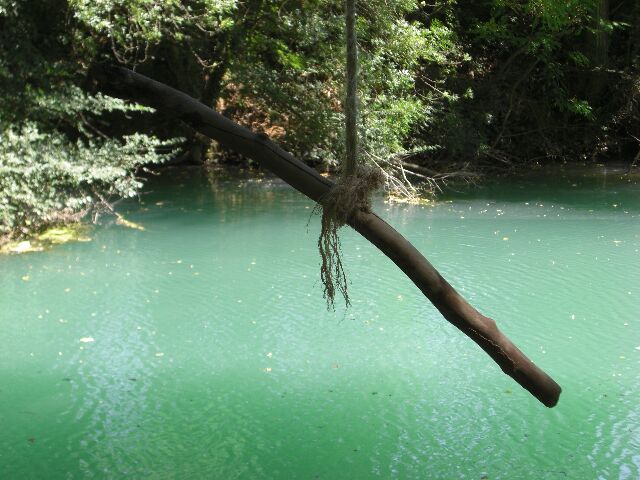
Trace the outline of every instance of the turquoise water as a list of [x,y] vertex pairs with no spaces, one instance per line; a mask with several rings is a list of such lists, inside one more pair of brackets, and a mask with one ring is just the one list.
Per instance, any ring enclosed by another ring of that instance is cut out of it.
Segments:
[[151,180],[141,201],[118,205],[127,218],[145,225],[145,232],[124,228],[108,220],[91,232],[93,242],[62,245],[44,253],[0,258],[0,479],[134,478],[415,479],[635,479],[640,478],[640,185],[620,176],[523,179],[447,195],[437,206],[388,205],[378,199],[375,209],[413,242],[472,304],[494,319],[512,340],[564,387],[558,407],[547,410],[503,373],[478,347],[450,326],[393,264],[354,232],[344,230],[342,239],[353,307],[328,313],[323,300],[315,242],[320,220],[310,216],[314,204],[281,183],[263,179],[227,179],[197,171],[171,171]]

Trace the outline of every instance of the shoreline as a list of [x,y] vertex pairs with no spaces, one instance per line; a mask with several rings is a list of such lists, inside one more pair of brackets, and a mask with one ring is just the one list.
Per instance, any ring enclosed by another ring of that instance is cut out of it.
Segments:
[[[439,198],[447,197],[447,190],[455,191],[462,186],[471,191],[508,179],[530,180],[547,178],[572,180],[587,179],[591,181],[602,180],[611,185],[640,181],[640,165],[634,166],[631,170],[628,162],[614,161],[605,163],[590,164],[579,162],[530,166],[499,175],[481,175],[477,181],[472,184],[465,182],[453,180],[444,185],[443,191],[430,196],[419,192],[420,182],[414,184],[417,189],[416,196],[409,198],[390,191],[385,192],[385,204],[435,205]],[[45,251],[54,246],[75,241],[85,242],[92,240],[87,234],[91,227],[87,222],[80,222],[51,226],[37,234],[14,238],[8,234],[0,238],[0,255],[12,255]],[[267,171],[240,165],[219,163],[207,165],[167,165],[156,169],[155,174],[147,176],[147,180],[157,175],[169,174],[177,171],[186,174],[193,171],[206,171],[224,180],[247,179],[280,180],[276,176]],[[128,221],[116,213],[116,223],[128,228],[144,230],[140,225]],[[322,174],[331,178],[338,177],[338,173]]]

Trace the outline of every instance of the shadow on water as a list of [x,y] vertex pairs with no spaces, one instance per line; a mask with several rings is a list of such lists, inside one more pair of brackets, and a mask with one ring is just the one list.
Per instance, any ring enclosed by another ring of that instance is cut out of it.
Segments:
[[[215,212],[217,221],[223,223],[247,220],[270,210],[276,203],[308,201],[308,206],[313,209],[313,202],[297,192],[284,182],[270,174],[258,173],[252,170],[243,170],[232,168],[203,169],[198,167],[169,167],[156,176],[149,176],[139,203],[128,202],[121,206],[120,210],[127,218],[142,222],[164,217],[168,214],[175,214],[176,223],[190,224],[201,221],[201,216]],[[166,196],[167,189],[172,191],[170,198]]]
[[[624,168],[571,166],[552,169],[534,170],[518,176],[484,179],[478,184],[473,185],[454,183],[447,185],[437,201],[444,202],[486,201],[490,203],[548,203],[595,212],[603,211],[640,213],[640,173],[627,174]],[[165,208],[183,211],[196,211],[212,206],[222,213],[241,211],[246,214],[257,214],[266,210],[276,202],[282,202],[282,194],[291,193],[293,202],[302,199],[312,205],[311,201],[271,174],[232,168],[217,168],[213,170],[204,170],[197,167],[180,168],[171,166],[159,176],[149,177],[142,200],[144,213],[145,207],[160,202]],[[168,187],[174,191],[171,200],[167,201],[164,193]],[[129,213],[140,213],[137,205],[130,205]]]
[[508,203],[529,202],[553,203],[573,208],[596,211],[620,211],[625,210],[636,213],[640,211],[640,174],[636,173],[628,174],[623,168],[591,167],[557,167],[556,169],[534,170],[523,175],[493,179],[486,179],[479,185],[453,185],[445,190],[441,200],[483,200]]

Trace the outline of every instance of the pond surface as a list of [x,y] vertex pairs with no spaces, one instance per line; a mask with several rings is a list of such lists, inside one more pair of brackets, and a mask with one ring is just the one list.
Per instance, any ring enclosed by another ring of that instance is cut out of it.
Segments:
[[389,479],[640,479],[640,186],[619,176],[512,180],[466,193],[449,194],[436,206],[387,205],[378,199],[375,210],[411,240],[473,305],[494,319],[519,347],[564,387],[558,407],[546,409],[498,369],[485,353],[448,323],[389,260],[354,232],[343,231],[343,247],[353,307],[327,313],[322,295],[316,239],[320,219],[310,216],[314,204],[285,185],[272,180],[228,180],[197,170],[170,170],[149,183],[141,204],[132,201],[118,206],[128,219],[143,224],[145,232],[124,228],[109,221],[92,231],[93,242],[59,246],[47,252],[0,258],[0,479],[142,478]]

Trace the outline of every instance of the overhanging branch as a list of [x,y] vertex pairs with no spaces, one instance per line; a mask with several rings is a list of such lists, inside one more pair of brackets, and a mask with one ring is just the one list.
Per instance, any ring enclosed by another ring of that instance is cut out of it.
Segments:
[[[493,320],[481,314],[462,298],[417,249],[376,214],[360,211],[352,216],[349,225],[376,246],[401,269],[436,307],[448,321],[479,345],[500,367],[506,373],[547,407],[555,407],[561,392],[560,386],[521,352],[498,328]],[[187,95],[166,85],[122,67],[110,66],[100,66],[91,73],[105,93],[151,106],[191,125],[195,130],[256,161],[317,203],[330,188],[333,183],[322,176],[271,141],[266,136],[254,133],[240,126]]]

